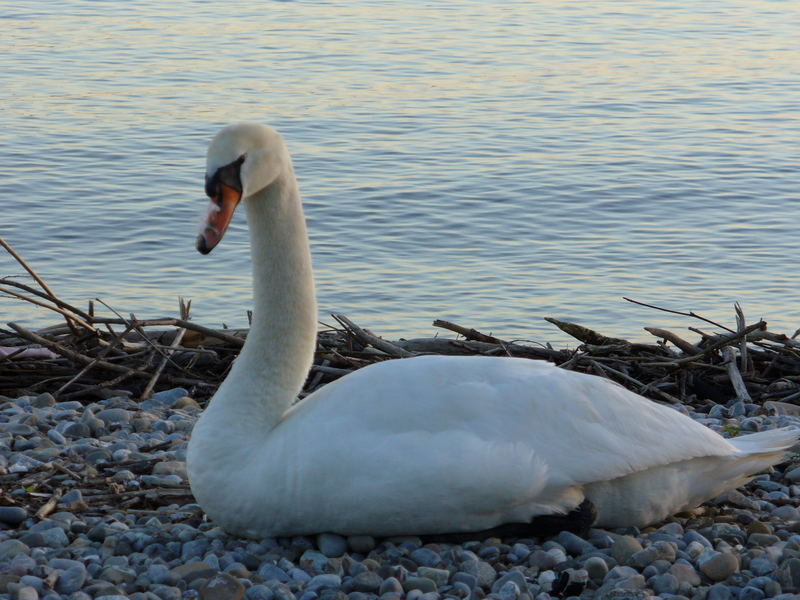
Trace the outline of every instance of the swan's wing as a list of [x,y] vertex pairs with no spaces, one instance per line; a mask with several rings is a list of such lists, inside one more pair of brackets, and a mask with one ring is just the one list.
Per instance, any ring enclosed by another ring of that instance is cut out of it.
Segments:
[[559,369],[542,363],[521,359],[431,356],[383,363],[359,371],[326,386],[293,409],[279,428],[289,426],[281,435],[303,441],[293,449],[305,471],[297,474],[297,489],[313,487],[299,485],[303,480],[330,481],[332,485],[315,488],[344,502],[353,497],[369,498],[370,502],[396,502],[399,515],[425,503],[439,505],[438,515],[453,511],[508,515],[517,511],[531,515],[571,510],[582,499],[580,485],[621,477],[629,473],[698,456],[731,454],[734,450],[724,439],[679,413],[642,398],[609,381]]

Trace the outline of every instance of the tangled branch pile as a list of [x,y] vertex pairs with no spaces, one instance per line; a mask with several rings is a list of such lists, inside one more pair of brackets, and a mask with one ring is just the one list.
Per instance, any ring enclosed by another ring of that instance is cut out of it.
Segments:
[[[353,323],[343,315],[333,315],[338,324],[320,331],[314,365],[303,391],[304,395],[332,380],[374,362],[426,354],[450,354],[511,356],[550,361],[562,367],[607,377],[643,395],[665,402],[701,405],[707,401],[728,404],[739,401],[771,404],[766,407],[792,412],[800,411],[800,340],[796,339],[800,330],[791,337],[769,331],[764,320],[747,326],[737,305],[737,329],[731,329],[693,313],[677,313],[714,327],[711,333],[690,327],[701,339],[694,344],[664,329],[644,328],[658,340],[653,343],[639,343],[606,336],[576,324],[546,319],[582,343],[574,350],[557,350],[547,345],[507,341],[444,321],[435,321],[433,325],[459,334],[458,339],[434,338],[387,341]],[[87,401],[119,394],[138,399],[146,398],[156,391],[181,385],[201,403],[209,398],[223,379],[247,336],[247,330],[214,330],[189,320],[189,303],[181,302],[181,317],[162,319],[94,315],[93,302],[86,312],[58,298],[2,238],[0,242],[29,272],[41,289],[7,278],[0,279],[0,294],[48,308],[62,316],[65,323],[33,331],[13,322],[0,331],[0,346],[6,347],[5,357],[0,358],[0,394],[11,396],[49,392],[60,400],[78,399]],[[49,358],[28,358],[32,347],[47,349]]]

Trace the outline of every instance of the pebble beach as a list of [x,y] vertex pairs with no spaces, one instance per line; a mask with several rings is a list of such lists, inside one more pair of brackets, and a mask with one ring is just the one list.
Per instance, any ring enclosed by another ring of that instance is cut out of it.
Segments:
[[[0,600],[174,600],[199,598],[205,600],[434,600],[442,598],[517,600],[568,598],[608,600],[747,600],[800,599],[800,453],[789,453],[787,461],[738,490],[724,494],[701,507],[644,530],[591,530],[584,538],[565,532],[548,539],[477,539],[457,544],[413,536],[385,539],[322,533],[318,536],[253,540],[232,537],[206,518],[189,491],[184,463],[188,437],[202,407],[179,387],[138,402],[121,393],[89,404],[73,401],[57,402],[49,393],[0,400]],[[727,405],[709,403],[702,408],[675,407],[726,436],[784,426],[800,427],[800,416],[740,402]],[[59,494],[37,492],[45,483]],[[50,506],[42,505],[40,496],[50,496]]]

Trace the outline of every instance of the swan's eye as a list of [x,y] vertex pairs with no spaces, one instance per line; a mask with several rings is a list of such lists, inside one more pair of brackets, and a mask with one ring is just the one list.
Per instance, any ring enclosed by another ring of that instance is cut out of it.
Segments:
[[240,172],[241,166],[245,160],[246,155],[242,154],[236,160],[224,166],[217,169],[210,177],[206,173],[205,180],[205,191],[207,196],[212,199],[218,197],[220,192],[219,188],[221,183],[226,185],[240,192],[242,191]]

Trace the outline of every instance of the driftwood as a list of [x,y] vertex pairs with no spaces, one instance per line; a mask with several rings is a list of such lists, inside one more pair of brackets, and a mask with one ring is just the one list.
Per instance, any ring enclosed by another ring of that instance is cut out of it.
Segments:
[[[358,325],[344,315],[334,314],[337,324],[320,330],[314,364],[301,396],[333,380],[371,363],[428,354],[507,356],[549,361],[562,367],[606,377],[655,400],[687,404],[777,401],[800,405],[800,339],[768,331],[765,321],[746,325],[743,309],[735,305],[735,327],[729,327],[692,312],[677,311],[626,298],[629,302],[697,320],[716,331],[705,331],[687,327],[701,336],[698,342],[689,341],[682,335],[656,327],[645,328],[659,343],[634,342],[605,335],[585,326],[548,317],[548,321],[580,342],[576,349],[553,349],[550,345],[502,339],[449,321],[435,320],[433,325],[458,336],[389,341]],[[29,301],[48,308],[63,320],[62,324],[34,330],[12,322],[0,332],[0,346],[12,347],[0,361],[0,394],[10,396],[48,392],[60,400],[73,399],[89,402],[115,393],[142,399],[159,390],[182,385],[202,405],[221,383],[246,339],[247,330],[217,330],[193,322],[189,316],[190,303],[181,301],[179,318],[140,319],[131,314],[128,318],[108,307],[114,316],[95,315],[95,301],[86,312],[58,297],[4,240],[0,243],[17,259],[40,288],[9,278],[0,278],[0,292],[14,300]],[[52,350],[59,358],[34,360],[20,359],[22,350],[33,344]]]

